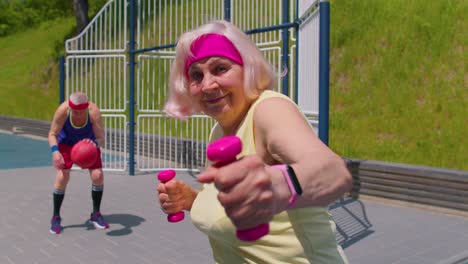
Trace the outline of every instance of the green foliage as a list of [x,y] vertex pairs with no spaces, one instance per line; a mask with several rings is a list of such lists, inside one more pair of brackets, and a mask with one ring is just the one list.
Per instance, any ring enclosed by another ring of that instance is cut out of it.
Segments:
[[67,35],[74,26],[75,21],[74,18],[60,18],[55,20],[42,23],[39,27],[11,35],[6,37],[0,38],[0,70],[0,113],[4,115],[17,116],[45,120],[51,120],[53,114],[58,103],[58,70],[55,47],[57,47],[60,42],[63,50],[63,36]]
[[[466,80],[467,42],[468,25],[465,18],[468,13],[468,2],[463,0],[416,0],[412,1],[394,0],[384,1],[332,0],[331,4],[330,113],[330,147],[340,155],[347,157],[468,170],[466,128],[468,112],[468,92]],[[71,8],[68,16],[57,15],[53,20],[46,22],[46,15],[32,7],[27,20],[20,18],[24,9],[17,8],[18,3],[47,2],[40,0],[6,2],[0,0],[0,36],[6,36],[1,32],[17,32],[0,40],[0,113],[4,115],[50,120],[58,103],[58,78],[57,55],[63,55],[64,41],[76,34],[75,19]],[[90,1],[89,9],[91,18],[106,1]],[[26,22],[37,28],[19,33]],[[43,10],[50,9],[49,18],[53,18],[53,3]],[[72,1],[48,0],[57,5]]]
[[464,17],[468,10],[468,3],[462,0],[446,1],[439,0],[429,1],[405,1],[401,0],[383,1],[366,1],[349,0],[332,2],[331,13],[331,74],[330,79],[331,99],[330,142],[333,149],[343,156],[468,170],[468,159],[466,132],[468,90],[466,84],[466,63],[467,25]]
[[[43,22],[58,19],[56,18],[70,17],[74,16],[73,7],[73,0],[67,0],[1,0],[0,3],[0,37],[4,36],[33,27],[37,26]],[[89,4],[89,11],[90,17],[96,14],[107,1],[108,0],[88,0]]]
[[73,10],[72,1],[54,0],[12,0],[8,1],[0,1],[0,37],[5,36],[24,29],[37,26],[42,22],[61,17],[73,15]]
[[92,17],[99,12],[101,8],[105,5],[108,0],[88,0],[89,4],[89,13],[90,17]]
[[[24,117],[43,120],[51,120],[59,101],[58,66],[58,57],[65,54],[64,49],[65,40],[73,37],[76,33],[76,22],[73,11],[72,1],[54,0],[0,0],[0,59],[0,106],[0,114],[5,115]],[[89,0],[89,12],[91,18],[104,4],[106,0]]]

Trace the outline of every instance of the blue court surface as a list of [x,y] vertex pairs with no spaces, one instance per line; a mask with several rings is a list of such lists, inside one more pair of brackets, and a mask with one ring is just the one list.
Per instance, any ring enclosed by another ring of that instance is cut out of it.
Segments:
[[[4,133],[0,132],[0,170],[9,169],[39,167],[52,166],[52,163],[49,145],[47,139],[43,138]],[[102,158],[106,160],[118,160],[122,158],[115,155],[103,154]]]
[[16,135],[14,134],[0,133],[0,170],[7,169],[37,167],[52,166],[48,140],[40,139],[36,139],[24,136]]

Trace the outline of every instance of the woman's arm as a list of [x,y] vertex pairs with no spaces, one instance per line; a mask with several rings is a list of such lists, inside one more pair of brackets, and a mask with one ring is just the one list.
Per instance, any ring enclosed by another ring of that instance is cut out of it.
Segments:
[[283,98],[270,98],[259,103],[254,111],[254,115],[256,155],[250,155],[222,167],[210,166],[198,176],[198,180],[203,183],[213,182],[218,191],[218,199],[225,209],[226,213],[238,230],[247,229],[269,221],[274,215],[290,208],[289,203],[291,193],[286,180],[281,171],[268,165],[283,164],[290,164],[294,169],[304,193],[297,200],[291,208],[308,207],[325,207],[351,188],[351,177],[342,159],[334,153],[319,140],[303,116],[294,104]]
[[[294,170],[303,192],[296,202],[293,208],[313,206],[327,206],[338,198],[352,187],[352,179],[344,161],[324,144],[315,134],[313,130],[295,105],[289,101],[282,98],[270,98],[260,103],[256,108],[254,113],[257,153],[270,164],[289,164]],[[278,185],[273,188],[284,188],[284,184],[280,187],[281,181],[277,180]],[[274,173],[273,177],[279,175]]]

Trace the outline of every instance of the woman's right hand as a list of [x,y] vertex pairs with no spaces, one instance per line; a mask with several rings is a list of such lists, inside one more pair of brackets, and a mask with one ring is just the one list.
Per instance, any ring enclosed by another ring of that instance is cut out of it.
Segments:
[[64,169],[65,165],[65,163],[63,157],[59,151],[55,151],[52,155],[52,160],[53,166],[58,170],[60,170]]
[[197,176],[200,183],[213,183],[219,192],[217,197],[220,203],[225,209],[226,214],[231,220],[238,230],[242,230],[249,229],[268,222],[272,219],[274,215],[286,209],[290,195],[289,190],[282,174],[279,170],[265,166],[261,158],[256,155],[248,155],[243,158],[221,167],[210,166],[203,172]]
[[161,207],[164,213],[168,214],[172,214],[184,210],[190,210],[198,192],[184,182],[174,179],[173,179],[165,183],[159,183],[157,187],[158,195]]

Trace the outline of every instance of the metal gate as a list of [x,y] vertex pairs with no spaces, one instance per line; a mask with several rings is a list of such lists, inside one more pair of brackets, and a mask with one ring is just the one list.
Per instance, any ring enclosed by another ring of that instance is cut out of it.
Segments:
[[[314,0],[115,0],[109,0],[80,35],[65,41],[67,56],[61,59],[61,101],[76,90],[86,92],[91,100],[99,106],[103,115],[106,143],[103,149],[103,165],[105,170],[127,171],[132,175],[137,172],[167,169],[186,170],[198,170],[204,166],[206,144],[214,120],[204,115],[195,115],[184,121],[168,118],[162,110],[167,96],[169,71],[174,55],[175,44],[179,35],[212,19],[227,19],[247,32],[263,52],[265,57],[275,68],[279,76],[277,90],[293,98],[309,119],[321,138],[327,143],[327,131],[321,128],[328,128],[328,2]],[[319,94],[323,97],[320,105],[321,109],[320,123],[325,125],[318,128],[319,114]]]

